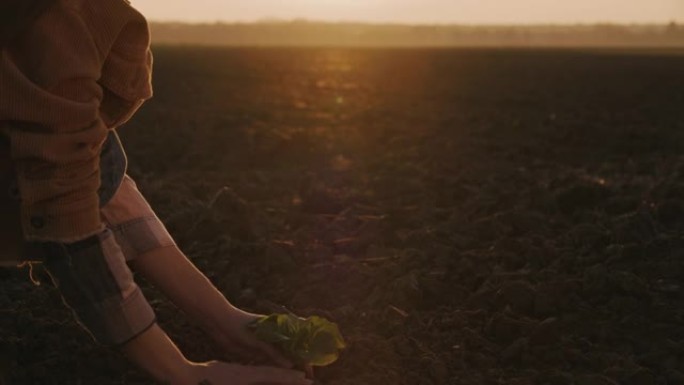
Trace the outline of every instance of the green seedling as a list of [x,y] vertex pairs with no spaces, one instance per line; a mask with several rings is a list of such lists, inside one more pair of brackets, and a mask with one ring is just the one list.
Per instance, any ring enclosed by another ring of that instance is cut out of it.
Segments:
[[338,359],[340,350],[347,347],[337,325],[321,317],[315,316],[307,318],[302,318],[289,314],[273,314],[260,318],[247,326],[261,340],[274,345],[288,358],[298,365],[323,366],[330,365]]

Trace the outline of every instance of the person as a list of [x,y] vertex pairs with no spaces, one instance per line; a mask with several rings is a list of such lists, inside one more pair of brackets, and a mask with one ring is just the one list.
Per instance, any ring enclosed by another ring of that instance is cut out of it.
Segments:
[[[0,7],[0,152],[0,208],[3,212],[1,258],[42,263],[80,324],[99,342],[119,350],[135,364],[161,383],[187,385],[203,383],[241,385],[264,383],[298,385],[312,383],[270,345],[257,340],[244,326],[261,316],[238,309],[232,305],[188,259],[180,250],[126,172],[126,157],[116,132],[152,94],[150,38],[146,19],[125,0],[4,0]],[[216,361],[199,363],[188,361],[157,323],[153,310],[134,280],[131,267],[158,288],[225,350],[244,353],[248,357],[269,357],[275,366],[249,366]]]

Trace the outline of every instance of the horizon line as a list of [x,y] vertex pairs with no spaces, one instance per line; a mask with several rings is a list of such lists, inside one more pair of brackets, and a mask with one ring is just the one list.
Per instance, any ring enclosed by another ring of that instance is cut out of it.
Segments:
[[616,26],[635,27],[662,26],[675,25],[684,26],[684,20],[679,20],[675,19],[664,21],[638,21],[632,22],[610,21],[564,22],[540,22],[518,23],[478,23],[456,22],[413,22],[391,21],[345,20],[333,20],[298,18],[264,18],[253,20],[194,20],[186,21],[170,19],[148,19],[148,23],[159,24],[179,24],[191,26],[212,25],[249,25],[272,24],[293,24],[297,23],[306,24],[329,24],[334,25],[347,24],[377,26],[400,26],[463,27],[578,27],[603,26]]

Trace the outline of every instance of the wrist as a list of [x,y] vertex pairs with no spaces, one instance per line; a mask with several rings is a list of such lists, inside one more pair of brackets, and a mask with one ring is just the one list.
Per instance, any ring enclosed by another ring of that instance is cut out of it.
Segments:
[[122,353],[129,358],[132,362],[145,371],[159,383],[167,385],[197,385],[193,382],[196,372],[194,363],[186,359],[174,343],[159,326],[155,325],[147,331],[121,347]]
[[202,364],[197,363],[186,360],[171,372],[169,374],[169,378],[163,379],[162,385],[198,385],[202,380]]
[[236,327],[244,326],[255,318],[255,316],[231,305],[226,305],[212,310],[210,314],[205,314],[201,317],[193,317],[199,324],[202,329],[210,335],[215,336],[225,333],[230,333],[235,330]]

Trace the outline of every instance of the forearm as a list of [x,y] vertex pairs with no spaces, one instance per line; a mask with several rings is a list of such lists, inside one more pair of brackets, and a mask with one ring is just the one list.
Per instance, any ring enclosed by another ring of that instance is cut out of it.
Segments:
[[135,269],[160,290],[189,317],[199,324],[204,330],[210,333],[219,333],[221,329],[221,324],[233,321],[239,322],[249,317],[249,314],[235,307],[227,301],[223,295],[209,280],[204,274],[197,269],[177,247],[173,246],[151,251],[139,257],[132,263]]
[[213,285],[206,276],[197,269],[176,246],[157,249],[140,256],[132,263],[137,270],[164,293],[191,319],[210,336],[212,340],[226,352],[261,361],[267,359],[278,366],[285,368],[291,368],[293,364],[272,346],[257,339],[245,326],[258,319],[260,315],[249,313],[235,307]]
[[[271,346],[258,340],[250,333],[246,332],[244,325],[260,316],[242,311],[231,304],[214,286],[204,274],[198,270],[176,246],[155,249],[140,256],[132,262],[135,269],[164,293],[183,311],[211,336],[213,340],[229,352],[243,354],[247,357],[267,357],[280,367],[291,368],[292,364]],[[217,366],[188,363],[177,350],[175,356],[172,350],[173,343],[166,337],[152,334],[144,337],[149,339],[137,341],[142,345],[139,351],[134,347],[138,365],[144,368],[157,379],[160,373],[164,374],[164,368],[174,362],[182,369],[180,373],[172,373],[183,378],[191,378],[190,384],[194,385],[208,378],[211,382],[226,379],[235,384],[252,383],[269,383],[312,384],[299,372],[282,372],[297,375],[297,380],[288,380],[279,374],[268,380],[243,382],[233,367],[225,373],[219,370],[212,375],[205,372],[220,369],[221,364]],[[166,357],[159,360],[151,360],[147,357],[155,355]],[[259,377],[264,375],[263,369],[259,369]],[[146,365],[152,365],[155,369],[147,369]]]
[[44,264],[63,296],[65,303],[69,305],[79,320],[98,341],[105,345],[117,348],[135,364],[161,383],[176,385],[195,385],[199,382],[192,377],[197,376],[196,365],[186,360],[174,343],[156,323],[154,312],[135,283],[113,234],[109,230],[99,235],[71,244],[48,243],[37,245],[45,255]]
[[175,344],[161,328],[155,324],[146,331],[120,348],[121,352],[133,363],[140,368],[145,371],[157,381],[163,384],[178,385],[195,385],[193,377],[193,364],[185,358]]

